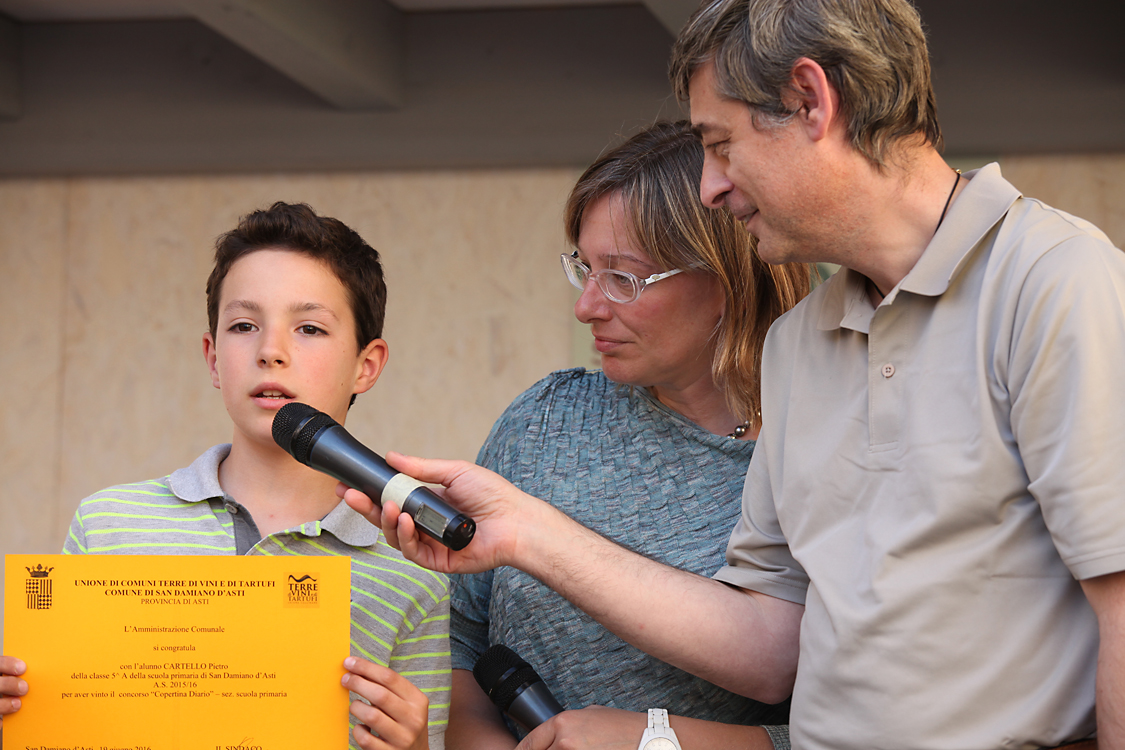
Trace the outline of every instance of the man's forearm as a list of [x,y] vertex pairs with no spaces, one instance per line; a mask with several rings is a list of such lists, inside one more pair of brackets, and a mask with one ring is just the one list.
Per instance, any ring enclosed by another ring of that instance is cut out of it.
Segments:
[[1125,750],[1125,571],[1082,581],[1082,586],[1096,614],[1099,628],[1099,649],[1096,684],[1097,747],[1103,750]]
[[548,505],[542,504],[509,563],[538,578],[627,642],[660,659],[736,693],[765,702],[778,702],[790,695],[796,668],[799,624],[804,607],[754,592],[749,592],[657,563],[608,541]]
[[653,562],[597,535],[550,505],[523,492],[495,473],[465,462],[420,459],[391,453],[386,456],[392,467],[422,481],[444,485],[446,501],[476,520],[476,536],[468,546],[457,552],[417,532],[410,517],[391,504],[384,513],[365,496],[342,486],[337,490],[357,511],[382,528],[389,543],[401,549],[407,558],[426,567],[448,573],[476,572],[506,565],[517,567],[551,587],[628,643],[664,661],[736,693],[768,703],[778,702],[790,694],[796,670],[798,635],[803,606],[753,592],[749,592]]

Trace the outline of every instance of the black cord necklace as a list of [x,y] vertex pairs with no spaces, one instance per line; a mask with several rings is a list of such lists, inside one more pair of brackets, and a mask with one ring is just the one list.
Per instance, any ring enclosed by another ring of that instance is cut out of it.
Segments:
[[961,169],[955,169],[955,181],[943,208],[939,221],[935,229],[935,234],[940,227],[951,203],[954,194],[961,178]]
[[[961,169],[954,169],[955,175],[955,180],[951,190],[948,196],[936,227],[935,227],[934,235],[940,227],[948,210],[957,187],[961,178]],[[870,284],[881,299],[886,297],[874,282],[869,277],[866,282]]]

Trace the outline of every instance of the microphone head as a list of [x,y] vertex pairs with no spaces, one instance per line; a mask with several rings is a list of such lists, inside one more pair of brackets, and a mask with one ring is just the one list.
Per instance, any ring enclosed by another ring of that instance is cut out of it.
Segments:
[[307,465],[316,436],[324,429],[338,424],[334,419],[310,406],[299,402],[291,402],[279,409],[274,418],[272,425],[272,434],[275,442],[301,463]]
[[542,680],[530,665],[509,648],[501,644],[495,644],[485,651],[474,665],[473,672],[477,682],[493,702],[502,710],[507,712],[513,702],[526,687]]

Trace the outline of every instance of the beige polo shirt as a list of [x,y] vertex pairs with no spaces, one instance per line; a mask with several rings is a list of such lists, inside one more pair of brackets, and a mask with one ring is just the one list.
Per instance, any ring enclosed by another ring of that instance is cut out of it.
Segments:
[[763,430],[746,479],[743,516],[733,532],[719,580],[805,605],[791,722],[794,749],[1040,748],[1092,734],[1097,624],[1076,580],[1125,569],[1125,257],[1091,224],[1019,195],[992,164],[975,172],[918,263],[877,309],[870,307],[862,276],[844,269],[771,328],[763,360]]

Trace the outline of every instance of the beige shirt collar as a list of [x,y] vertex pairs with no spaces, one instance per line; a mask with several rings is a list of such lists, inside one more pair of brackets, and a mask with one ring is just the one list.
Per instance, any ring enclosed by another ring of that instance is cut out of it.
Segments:
[[[1021,194],[1004,180],[998,164],[992,163],[984,167],[964,174],[969,182],[914,267],[886,297],[883,304],[891,304],[900,290],[925,296],[939,296],[944,293],[978,243],[1004,216]],[[874,311],[867,294],[866,277],[846,267],[825,282],[824,301],[818,321],[818,329],[826,331],[842,328],[868,333]]]

